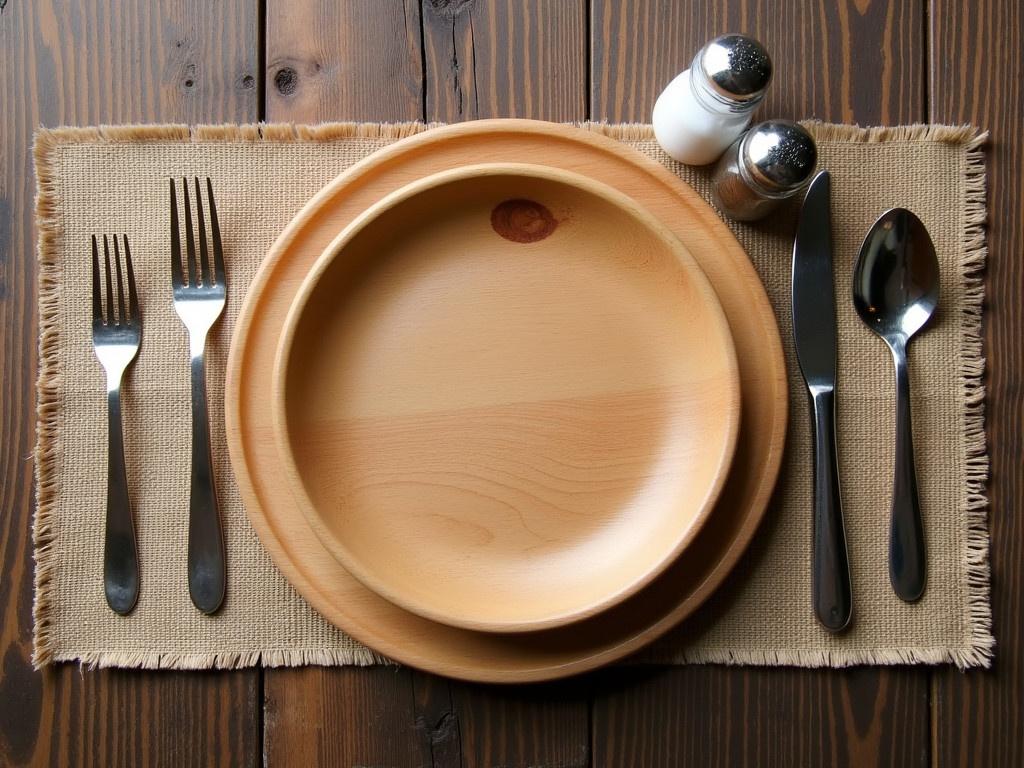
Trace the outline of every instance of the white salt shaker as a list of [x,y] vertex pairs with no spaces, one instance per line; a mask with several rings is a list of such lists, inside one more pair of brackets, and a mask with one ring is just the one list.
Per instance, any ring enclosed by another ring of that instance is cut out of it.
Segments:
[[740,34],[727,34],[716,38],[703,47],[694,58],[691,67],[672,80],[656,101],[652,119],[655,135],[660,145],[672,158],[689,165],[704,165],[715,161],[744,131],[750,122],[752,112],[763,97],[772,77],[772,63],[766,50],[757,40]]

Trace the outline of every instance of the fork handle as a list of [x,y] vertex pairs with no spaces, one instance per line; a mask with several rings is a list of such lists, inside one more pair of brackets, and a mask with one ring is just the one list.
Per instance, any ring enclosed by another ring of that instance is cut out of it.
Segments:
[[120,381],[108,382],[108,461],[106,526],[104,552],[104,586],[106,599],[110,608],[120,615],[127,615],[134,607],[138,599],[140,582],[137,547],[126,476],[121,414]]
[[197,608],[205,614],[211,614],[218,610],[224,599],[226,579],[224,542],[213,474],[205,377],[205,357],[202,351],[193,351],[191,359],[192,413],[192,457],[188,546],[188,577],[190,597]]

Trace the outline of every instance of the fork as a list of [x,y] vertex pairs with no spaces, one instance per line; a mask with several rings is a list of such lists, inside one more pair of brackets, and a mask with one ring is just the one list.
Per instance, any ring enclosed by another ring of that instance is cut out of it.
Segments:
[[[141,319],[136,292],[132,261],[127,236],[123,235],[126,282],[122,273],[120,252],[117,235],[113,236],[113,259],[116,278],[116,305],[111,269],[111,258],[107,235],[103,236],[103,271],[105,279],[102,289],[97,237],[92,235],[92,328],[94,351],[106,373],[108,413],[108,466],[106,522],[104,553],[104,586],[106,599],[112,610],[121,615],[129,614],[137,602],[140,582],[136,539],[126,476],[121,413],[121,386],[124,372],[137,355],[141,338]],[[125,281],[127,285],[127,312],[125,298]]]
[[182,180],[186,250],[184,267],[182,262],[176,180],[170,179],[171,270],[175,310],[188,330],[190,341],[192,403],[192,454],[188,543],[188,581],[191,600],[202,613],[211,614],[218,610],[224,598],[226,581],[224,545],[212,464],[208,411],[205,381],[205,344],[209,330],[221,314],[226,302],[226,283],[220,232],[211,180],[206,178],[213,260],[211,266],[207,241],[207,230],[199,178],[193,179],[198,236],[198,261],[188,181]]

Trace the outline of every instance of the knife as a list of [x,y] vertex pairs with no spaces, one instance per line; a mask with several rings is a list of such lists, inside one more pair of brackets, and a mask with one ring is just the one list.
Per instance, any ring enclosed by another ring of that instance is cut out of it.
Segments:
[[809,392],[812,415],[814,446],[814,488],[812,578],[812,604],[818,620],[830,631],[837,632],[848,626],[852,612],[851,585],[839,485],[835,429],[836,328],[830,213],[830,175],[822,170],[814,177],[807,191],[800,215],[793,253],[792,278],[792,324],[798,362]]

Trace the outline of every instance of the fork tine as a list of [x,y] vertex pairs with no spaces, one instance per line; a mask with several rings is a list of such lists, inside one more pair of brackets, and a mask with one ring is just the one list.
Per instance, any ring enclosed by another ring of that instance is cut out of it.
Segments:
[[186,231],[187,267],[188,277],[188,284],[193,287],[198,285],[196,274],[196,262],[195,244],[187,179],[183,178],[183,194]]
[[93,322],[103,323],[102,304],[100,282],[99,261],[98,248],[96,236],[94,234],[91,239],[92,241],[92,298]]
[[198,277],[199,283],[204,281],[208,287],[213,283],[209,265],[207,235],[202,198],[198,177],[194,177],[195,204],[197,212],[200,262],[200,273]]
[[117,321],[114,312],[114,305],[112,287],[112,280],[110,264],[110,258],[107,235],[103,235],[104,253],[104,258],[106,297],[107,316],[106,325],[114,325]]
[[123,243],[125,255],[125,263],[127,275],[128,302],[129,310],[129,318],[131,322],[137,322],[141,319],[140,315],[135,286],[135,280],[131,255],[127,235],[123,234]]
[[219,224],[216,208],[211,180],[207,176],[206,181],[212,237],[215,277],[216,284],[220,286],[226,285],[225,272],[223,258],[223,254]]
[[116,234],[112,236],[114,251],[114,260],[117,285],[117,297],[118,319],[119,324],[123,324],[127,321],[127,317],[125,303],[125,295],[122,272],[120,250]]
[[176,288],[182,286],[184,281],[182,269],[178,210],[175,179],[171,176],[170,186],[171,217],[170,221],[172,282],[172,286]]

